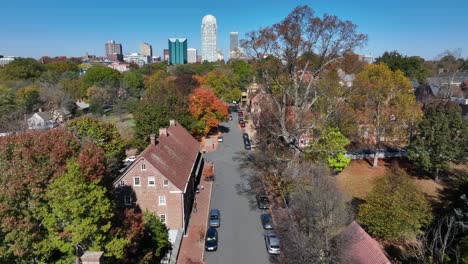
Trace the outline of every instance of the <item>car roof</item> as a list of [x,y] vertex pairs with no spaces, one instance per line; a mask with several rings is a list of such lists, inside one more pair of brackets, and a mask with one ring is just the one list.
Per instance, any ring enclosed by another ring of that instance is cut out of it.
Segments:
[[219,215],[220,213],[219,209],[211,209],[210,214],[211,215]]
[[270,214],[266,213],[265,213],[260,216],[263,218],[267,218],[271,219],[272,218]]
[[215,228],[209,227],[211,228],[208,228],[207,232],[207,236],[215,236],[217,234],[217,230]]
[[279,239],[276,234],[277,233],[271,232],[266,235],[269,237],[270,245],[278,245],[279,247],[280,242],[279,244]]

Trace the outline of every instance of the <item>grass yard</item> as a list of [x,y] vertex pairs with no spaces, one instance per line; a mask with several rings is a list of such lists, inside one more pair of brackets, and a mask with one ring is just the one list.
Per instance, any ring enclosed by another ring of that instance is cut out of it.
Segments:
[[125,141],[128,142],[132,139],[133,139],[134,133],[134,124],[135,126],[134,120],[132,114],[122,114],[121,118],[120,119],[119,115],[112,114],[110,114],[102,117],[102,121],[114,124]]
[[[350,200],[354,199],[365,200],[367,196],[374,186],[376,180],[384,175],[390,168],[390,163],[387,163],[382,160],[379,160],[379,168],[373,168],[366,160],[353,160],[344,171],[339,174],[337,178],[339,188],[347,195]],[[416,184],[427,195],[433,199],[438,199],[439,192],[442,188],[442,186],[434,181],[429,179],[420,179],[416,177],[412,177]]]

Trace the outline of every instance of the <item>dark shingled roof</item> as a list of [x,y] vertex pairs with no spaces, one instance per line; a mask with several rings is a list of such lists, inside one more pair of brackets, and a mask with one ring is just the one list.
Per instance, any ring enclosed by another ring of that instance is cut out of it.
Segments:
[[346,227],[341,234],[341,238],[344,244],[342,252],[342,259],[346,261],[346,263],[361,264],[389,264],[391,263],[386,254],[382,249],[378,242],[374,239],[354,220],[350,225]]
[[167,128],[167,135],[159,135],[157,145],[150,145],[141,153],[140,157],[143,157],[160,172],[181,191],[184,191],[191,174],[192,167],[196,159],[199,152],[199,142],[189,134],[187,130],[178,123],[175,122]]

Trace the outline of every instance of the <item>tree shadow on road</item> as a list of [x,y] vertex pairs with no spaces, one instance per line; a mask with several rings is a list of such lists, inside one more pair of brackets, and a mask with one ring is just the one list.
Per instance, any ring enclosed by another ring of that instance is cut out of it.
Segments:
[[248,199],[250,210],[257,210],[257,204],[255,196],[258,193],[263,189],[263,185],[261,180],[257,172],[252,169],[251,165],[253,155],[250,153],[245,151],[241,151],[234,154],[233,161],[239,164],[239,168],[240,176],[243,181],[235,186],[237,194],[244,196]]

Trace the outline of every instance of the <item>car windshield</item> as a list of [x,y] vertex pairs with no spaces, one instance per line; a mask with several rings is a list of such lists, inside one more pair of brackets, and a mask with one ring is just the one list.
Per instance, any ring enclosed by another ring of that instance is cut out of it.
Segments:
[[218,218],[218,216],[216,215],[211,215],[210,219],[213,220],[217,220]]
[[216,237],[214,236],[212,237],[207,237],[207,239],[206,240],[211,242],[212,241],[216,241]]
[[261,199],[260,200],[263,202],[268,202],[268,198],[263,196],[259,198]]

